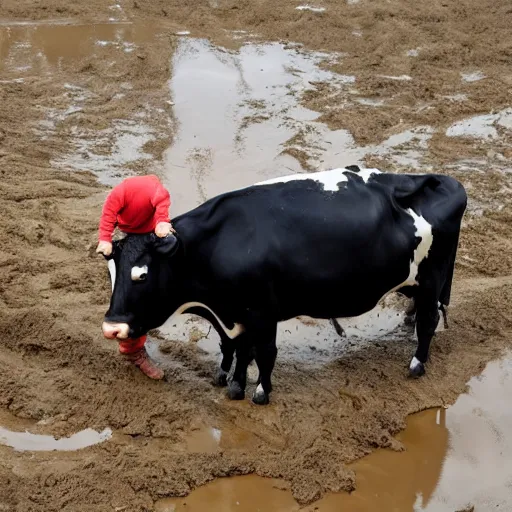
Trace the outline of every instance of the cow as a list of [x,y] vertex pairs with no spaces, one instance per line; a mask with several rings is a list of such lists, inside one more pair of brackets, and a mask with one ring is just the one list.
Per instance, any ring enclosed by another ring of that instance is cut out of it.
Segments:
[[[247,369],[254,357],[260,372],[252,399],[255,404],[267,404],[272,389],[271,376],[277,355],[276,332],[278,323],[302,315],[318,319],[332,319],[358,316],[372,309],[389,293],[398,292],[413,300],[417,341],[417,348],[410,362],[409,375],[416,378],[424,375],[431,341],[439,320],[439,310],[449,305],[455,263],[462,219],[467,206],[467,194],[461,183],[452,177],[440,174],[397,174],[355,166],[279,177],[218,195],[172,220],[176,233],[162,240],[153,234],[128,236],[116,242],[109,262],[113,290],[102,328],[106,338],[119,340],[138,337],[161,325],[174,315],[185,313],[198,315],[209,321],[220,335],[222,360],[214,380],[217,386],[228,386],[227,393],[230,399],[244,399]],[[236,352],[236,363],[232,379],[227,379]]]

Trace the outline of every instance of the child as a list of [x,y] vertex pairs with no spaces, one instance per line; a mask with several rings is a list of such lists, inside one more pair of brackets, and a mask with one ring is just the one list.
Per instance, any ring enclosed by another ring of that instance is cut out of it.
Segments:
[[[174,231],[169,219],[170,195],[155,175],[149,175],[128,178],[112,189],[104,204],[99,225],[99,241],[96,252],[108,256],[112,253],[112,235],[117,224],[122,233],[148,233],[154,231],[158,237],[164,237]],[[146,335],[139,338],[119,342],[119,351],[137,366],[144,374],[153,379],[159,380],[163,378],[164,374],[149,358],[145,348]]]

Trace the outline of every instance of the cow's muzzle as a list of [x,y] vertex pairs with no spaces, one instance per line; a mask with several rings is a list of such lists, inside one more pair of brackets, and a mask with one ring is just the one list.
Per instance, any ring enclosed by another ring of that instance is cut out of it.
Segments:
[[102,327],[103,334],[105,338],[113,340],[113,339],[126,340],[129,336],[129,325],[126,323],[119,323],[103,322]]

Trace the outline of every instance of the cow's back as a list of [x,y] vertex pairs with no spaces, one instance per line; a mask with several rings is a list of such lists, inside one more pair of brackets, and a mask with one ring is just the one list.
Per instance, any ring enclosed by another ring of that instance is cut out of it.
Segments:
[[[271,293],[280,306],[282,318],[305,314],[312,316],[336,316],[342,308],[345,315],[354,316],[369,309],[385,294],[407,280],[414,251],[418,242],[413,218],[407,210],[416,206],[428,211],[428,206],[446,195],[444,189],[439,189],[439,179],[432,175],[375,174],[366,181],[352,173],[347,173],[348,179],[341,183],[338,190],[325,190],[322,183],[312,180],[299,180],[258,185],[220,195],[176,219],[175,223],[192,264],[209,284],[232,288],[232,294],[239,301],[250,300],[243,294]],[[331,294],[337,297],[336,304],[329,304]],[[442,224],[442,214],[438,214],[438,224]]]

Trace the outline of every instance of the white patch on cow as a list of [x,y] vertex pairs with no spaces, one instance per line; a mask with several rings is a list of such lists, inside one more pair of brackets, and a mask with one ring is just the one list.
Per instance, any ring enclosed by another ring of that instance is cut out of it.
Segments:
[[261,384],[259,384],[256,389],[254,395],[255,397],[262,398],[264,397],[265,393]]
[[291,182],[289,181],[312,180],[323,184],[325,191],[332,191],[334,192],[339,190],[339,183],[348,181],[347,177],[344,173],[347,169],[339,168],[341,169],[336,169],[311,173],[302,173],[274,178],[261,182],[255,184],[256,186]]
[[422,364],[416,357],[413,357],[410,364],[410,370],[415,370],[418,366]]
[[131,272],[131,278],[133,281],[137,281],[141,280],[141,276],[146,276],[148,272],[148,268],[147,265],[145,265],[141,267],[136,266],[132,267]]
[[365,183],[367,183],[370,177],[374,174],[382,174],[380,173],[382,172],[377,169],[373,168],[360,168],[359,172],[346,169],[346,172],[350,172],[357,175],[362,178]]
[[109,259],[111,260],[108,260],[108,267],[110,274],[112,290],[112,294],[113,293],[115,284],[116,276],[116,267],[115,263],[113,259]]
[[232,329],[228,329],[214,311],[206,305],[202,303],[198,302],[187,302],[181,306],[172,314],[170,318],[174,317],[176,315],[183,314],[185,311],[194,307],[201,307],[209,311],[215,318],[225,333],[230,339],[234,339],[242,333],[243,333],[245,329],[243,325],[235,323],[234,327]]
[[347,172],[360,176],[364,181],[366,183],[371,175],[377,173],[381,173],[376,169],[367,169],[361,168],[359,172],[352,171],[345,168],[337,168],[328,170],[311,173],[303,173],[290,175],[274,178],[254,184],[257,186],[281,183],[286,183],[291,181],[310,180],[323,184],[325,191],[337,192],[340,189],[339,184],[348,181]]
[[405,286],[415,286],[419,284],[417,280],[418,270],[419,264],[427,257],[433,241],[432,226],[421,216],[419,216],[410,208],[406,211],[412,216],[416,230],[414,236],[421,237],[421,241],[415,251],[409,268],[409,274],[406,280],[386,292],[379,300],[379,302],[392,293],[393,293]]
[[422,238],[418,246],[414,252],[413,259],[410,264],[410,269],[408,278],[406,282],[407,285],[419,284],[417,281],[418,268],[421,262],[427,257],[433,241],[432,227],[421,215],[417,215],[410,207],[407,211],[413,219],[416,230],[414,236]]

